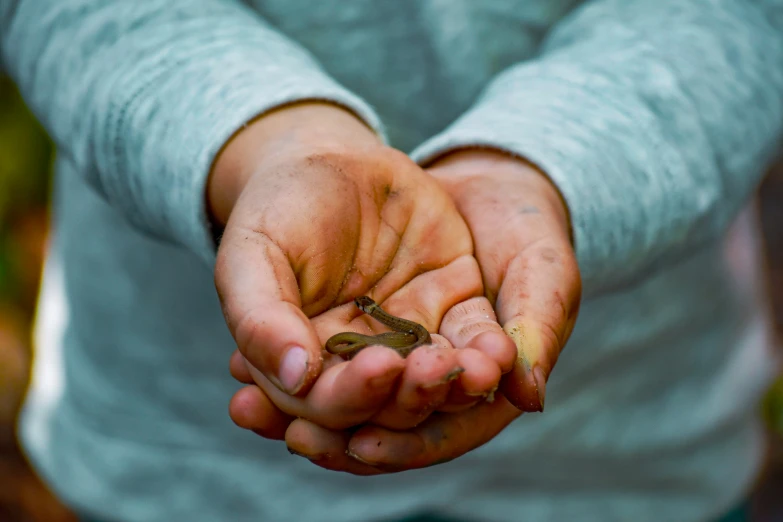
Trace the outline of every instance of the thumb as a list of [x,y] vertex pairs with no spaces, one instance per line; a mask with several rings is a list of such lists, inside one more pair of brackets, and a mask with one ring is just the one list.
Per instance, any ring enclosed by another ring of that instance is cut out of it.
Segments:
[[309,390],[322,368],[322,347],[318,336],[308,318],[301,309],[297,280],[285,253],[270,237],[260,232],[243,227],[229,226],[223,235],[215,268],[215,282],[229,329],[245,359],[281,390],[291,395],[302,396]]
[[512,371],[504,376],[500,388],[510,402],[523,411],[543,411],[546,391],[546,383],[556,362],[572,331],[577,317],[581,295],[581,279],[573,250],[569,242],[556,239],[554,235],[533,243],[520,251],[511,261],[500,289],[496,306],[500,322],[517,347],[517,359]]

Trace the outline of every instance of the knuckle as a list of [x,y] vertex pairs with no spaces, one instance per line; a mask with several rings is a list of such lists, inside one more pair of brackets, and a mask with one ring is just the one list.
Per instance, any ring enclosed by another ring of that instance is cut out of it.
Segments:
[[444,316],[444,320],[461,320],[482,318],[483,319],[494,314],[491,308],[484,298],[472,298],[465,301],[458,303],[450,308]]
[[553,327],[550,323],[545,322],[540,324],[540,334],[545,341],[544,345],[546,353],[550,358],[550,363],[554,364],[561,350],[562,342],[561,338],[565,332],[560,329]]
[[561,258],[562,258],[561,252],[553,246],[547,245],[541,248],[537,253],[538,258],[544,263],[549,265],[562,264]]
[[248,359],[252,354],[250,349],[261,336],[260,331],[263,327],[262,321],[261,323],[253,312],[247,314],[237,322],[235,329],[234,335],[238,348]]
[[457,336],[462,339],[468,339],[486,331],[500,331],[500,326],[496,323],[482,319],[467,323],[458,330]]

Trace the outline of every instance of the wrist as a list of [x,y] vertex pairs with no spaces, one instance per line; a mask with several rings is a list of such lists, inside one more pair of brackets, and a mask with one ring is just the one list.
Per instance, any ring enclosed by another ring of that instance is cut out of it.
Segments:
[[218,154],[208,178],[206,193],[208,211],[214,224],[221,227],[225,225],[236,201],[248,180],[264,159],[298,150],[327,149],[383,145],[380,137],[360,119],[347,109],[327,102],[306,101],[277,108],[262,115],[246,125],[231,137]]

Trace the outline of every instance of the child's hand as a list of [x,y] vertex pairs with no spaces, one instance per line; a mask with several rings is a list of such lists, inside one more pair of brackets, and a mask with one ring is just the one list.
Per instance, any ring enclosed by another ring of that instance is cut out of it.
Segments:
[[502,389],[509,401],[523,411],[543,410],[546,382],[575,325],[581,297],[581,278],[570,236],[570,220],[565,204],[556,188],[544,174],[526,162],[494,151],[464,150],[447,156],[428,169],[429,173],[437,178],[453,199],[471,231],[486,292],[504,329],[515,342],[518,353],[517,361],[512,372],[504,376]]
[[546,382],[574,327],[581,297],[581,280],[569,234],[569,217],[558,192],[545,175],[524,162],[492,151],[465,151],[450,155],[428,169],[448,191],[471,230],[486,291],[504,329],[515,340],[518,354],[513,370],[504,375],[500,391],[493,402],[482,402],[464,411],[453,413],[436,413],[414,428],[403,431],[368,425],[350,433],[327,430],[304,419],[293,420],[284,435],[290,449],[324,468],[359,474],[389,473],[425,467],[452,460],[489,442],[524,411],[543,410]]
[[[466,355],[457,353],[445,339],[436,337],[436,347],[417,349],[406,361],[388,348],[368,348],[349,363],[335,358],[322,359],[324,342],[332,334],[345,330],[357,313],[351,299],[367,293],[392,313],[420,323],[436,332],[445,313],[454,306],[483,293],[481,276],[472,253],[472,241],[467,227],[446,193],[405,155],[382,145],[374,134],[348,112],[329,105],[305,104],[275,111],[252,124],[231,141],[217,160],[208,189],[209,206],[218,225],[226,222],[214,275],[227,323],[252,371],[255,382],[289,415],[314,417],[334,428],[363,422],[380,411],[396,391],[383,424],[391,426],[421,421],[425,415],[447,402],[452,386],[449,380]],[[490,341],[486,350],[464,349],[476,361],[459,377],[481,395],[498,386],[501,364],[509,369],[507,344],[496,324],[499,349]]]
[[[452,413],[435,413],[410,430],[390,430],[378,425],[367,425],[353,432],[332,430],[306,419],[294,419],[280,414],[260,390],[237,395],[233,404],[241,425],[267,437],[284,438],[292,451],[308,458],[321,467],[358,474],[376,474],[423,467],[450,460],[475,449],[493,438],[524,411],[537,411],[543,408],[546,381],[574,326],[581,293],[580,278],[569,236],[568,216],[556,190],[544,175],[523,162],[490,152],[466,152],[452,155],[429,170],[448,189],[471,228],[487,291],[505,328],[517,343],[515,369],[504,376],[502,389],[491,403],[483,401],[463,411]],[[449,313],[441,326],[441,333],[455,345],[460,343],[455,337]],[[241,382],[250,379],[238,356],[232,360],[232,372]],[[483,300],[474,300],[473,304],[481,306]],[[454,310],[465,309],[463,303]]]

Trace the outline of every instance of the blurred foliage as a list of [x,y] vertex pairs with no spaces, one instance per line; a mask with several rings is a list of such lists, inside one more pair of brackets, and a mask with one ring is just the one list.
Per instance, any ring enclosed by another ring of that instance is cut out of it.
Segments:
[[6,222],[7,218],[16,210],[46,204],[48,197],[48,177],[52,155],[51,144],[44,130],[27,108],[14,84],[7,78],[0,75],[0,153],[0,223]]
[[765,416],[772,429],[779,434],[783,436],[783,377],[780,377],[771,388],[768,393],[763,404]]
[[29,309],[35,297],[29,293],[30,273],[31,267],[25,261],[31,247],[30,235],[23,232],[32,232],[31,216],[40,221],[40,213],[45,211],[49,194],[51,163],[53,159],[53,148],[44,130],[26,107],[17,89],[9,79],[0,75],[0,301],[15,303]]

